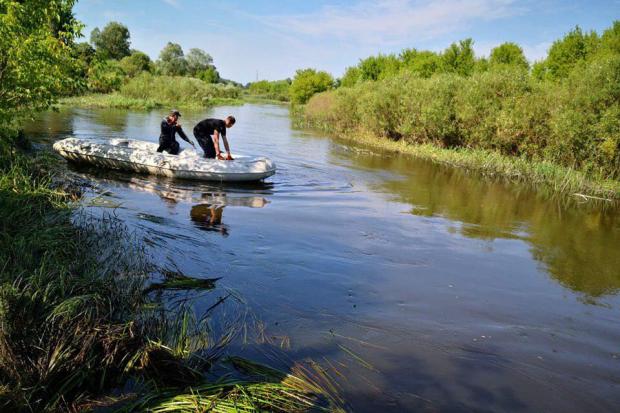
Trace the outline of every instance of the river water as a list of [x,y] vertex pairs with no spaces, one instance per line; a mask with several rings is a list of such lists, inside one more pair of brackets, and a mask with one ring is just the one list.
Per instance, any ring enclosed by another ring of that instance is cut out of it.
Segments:
[[[522,186],[495,182],[458,170],[394,154],[378,153],[315,133],[293,129],[286,106],[246,105],[183,113],[182,122],[188,132],[200,118],[235,115],[238,123],[228,132],[233,152],[269,156],[278,165],[278,173],[260,185],[225,185],[168,180],[149,176],[71,167],[77,173],[93,182],[97,191],[85,198],[86,208],[112,211],[140,238],[155,262],[198,277],[221,277],[217,289],[236,291],[290,362],[311,359],[323,366],[335,380],[349,410],[358,412],[417,411],[502,411],[599,412],[620,410],[620,210],[616,206],[555,199]],[[146,112],[74,109],[48,113],[30,124],[26,132],[45,147],[61,137],[123,137],[156,141],[162,111]],[[197,310],[213,305],[213,296],[196,301]],[[239,345],[234,351],[257,355],[255,347]]]

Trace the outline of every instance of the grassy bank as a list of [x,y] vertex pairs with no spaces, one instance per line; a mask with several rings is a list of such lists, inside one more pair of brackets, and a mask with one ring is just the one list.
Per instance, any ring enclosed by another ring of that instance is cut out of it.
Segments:
[[223,303],[219,301],[204,314],[195,314],[190,305],[172,306],[161,298],[168,286],[207,290],[213,288],[217,280],[197,280],[176,271],[165,271],[148,263],[139,246],[115,219],[97,219],[76,215],[72,202],[80,197],[80,188],[69,184],[55,173],[59,169],[54,157],[47,154],[24,154],[18,146],[3,139],[0,149],[0,373],[0,411],[85,411],[104,404],[112,411],[186,411],[190,410],[297,411],[332,409],[333,398],[322,390],[323,374],[304,367],[295,367],[289,372],[281,372],[235,357],[222,358],[223,350],[236,334],[234,323],[221,334],[215,334],[209,322]]
[[124,96],[116,92],[108,94],[91,94],[79,96],[67,97],[60,99],[57,106],[62,107],[75,107],[93,109],[120,109],[147,110],[164,108],[199,109],[222,105],[240,105],[246,102],[246,99],[236,98],[213,98],[208,100],[176,102],[170,101],[162,101],[149,98],[133,98]]
[[[358,132],[338,134],[336,138],[376,149],[379,153],[388,152],[404,154],[450,166],[468,169],[484,176],[501,179],[512,182],[524,183],[539,188],[547,188],[557,193],[580,196],[578,194],[593,197],[615,200],[620,199],[620,181],[608,179],[593,179],[582,172],[544,161],[533,161],[522,158],[509,157],[498,153],[479,149],[457,148],[450,149],[442,148],[432,144],[412,144],[402,140],[396,141],[365,133]],[[315,128],[328,133],[334,132],[328,128],[317,125],[297,117],[296,124],[301,127]]]
[[620,88],[620,56],[604,56],[578,68],[563,82],[547,82],[534,79],[524,69],[504,68],[465,77],[453,74],[438,74],[426,79],[405,73],[389,79],[360,83],[313,96],[303,108],[298,110],[304,124],[427,158],[538,185],[547,185],[561,192],[584,192],[590,195],[617,198],[620,174]]
[[126,82],[117,92],[106,94],[90,94],[65,98],[60,100],[59,105],[64,106],[98,108],[141,109],[145,110],[165,107],[190,108],[203,108],[218,105],[233,105],[242,103],[240,88],[231,85],[209,84],[199,79],[177,76],[156,76],[148,73],[144,73]]

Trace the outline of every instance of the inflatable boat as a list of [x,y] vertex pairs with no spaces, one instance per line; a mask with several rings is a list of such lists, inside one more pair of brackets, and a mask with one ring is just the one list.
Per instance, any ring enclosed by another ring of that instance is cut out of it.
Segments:
[[53,146],[54,150],[66,159],[78,163],[84,163],[105,168],[138,172],[183,179],[227,182],[256,181],[264,179],[276,173],[275,163],[264,157],[235,156],[235,161],[222,161],[214,159],[206,159],[194,149],[182,149],[178,155],[156,152],[158,144],[146,141],[123,139],[98,140],[90,139],[69,138],[56,142]]

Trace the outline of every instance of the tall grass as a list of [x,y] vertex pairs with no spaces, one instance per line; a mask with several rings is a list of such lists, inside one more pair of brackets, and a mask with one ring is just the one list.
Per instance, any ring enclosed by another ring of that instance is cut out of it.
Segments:
[[215,84],[211,84],[195,78],[176,76],[156,76],[146,73],[144,73],[132,79],[126,84],[122,86],[119,92],[121,96],[137,99],[149,99],[168,104],[175,104],[181,106],[196,105],[207,106],[213,101],[217,99],[239,99],[241,91],[239,87],[231,85]]
[[[504,166],[494,168],[498,173],[515,174],[527,178],[550,180],[555,186],[570,190],[583,190],[618,197],[617,184],[620,173],[620,82],[620,56],[605,55],[579,67],[563,82],[544,82],[535,79],[522,69],[508,67],[464,77],[452,74],[442,74],[426,79],[406,74],[374,82],[367,82],[315,95],[299,113],[302,117],[301,123],[352,137],[370,135],[412,145],[427,144],[446,149],[459,149],[459,163],[475,169],[489,169],[486,160],[495,159]],[[557,182],[557,176],[580,176],[567,185]],[[558,171],[551,173],[539,173],[550,166]],[[609,182],[601,185],[584,184],[587,181]],[[485,151],[489,156],[481,157],[477,151]],[[466,163],[464,154],[471,154]],[[546,166],[529,167],[534,164]]]
[[[80,196],[80,189],[54,177],[54,159],[46,155],[24,156],[18,148],[1,140],[0,149],[0,410],[32,412],[81,411],[105,404],[109,410],[142,411],[147,408],[162,411],[188,411],[190,405],[199,410],[213,406],[217,412],[235,408],[244,411],[302,411],[330,406],[333,400],[307,378],[294,373],[266,376],[257,374],[257,368],[243,369],[220,357],[240,327],[234,327],[244,311],[232,311],[237,316],[218,333],[211,323],[218,309],[227,302],[225,298],[219,300],[202,315],[197,316],[189,303],[176,304],[160,298],[168,290],[211,290],[218,280],[194,279],[177,271],[164,271],[149,264],[139,246],[118,221],[112,218],[97,219],[76,213],[70,202]],[[239,371],[234,378],[214,379],[210,371],[221,363]],[[110,399],[115,389],[127,389]],[[158,276],[160,282],[152,283],[153,276]]]
[[60,105],[94,108],[139,109],[144,110],[163,107],[202,108],[222,104],[242,104],[241,88],[228,84],[211,84],[195,78],[176,76],[157,76],[144,72],[140,75],[131,79],[121,87],[119,91],[107,94],[90,94],[79,96],[67,97],[60,100]]

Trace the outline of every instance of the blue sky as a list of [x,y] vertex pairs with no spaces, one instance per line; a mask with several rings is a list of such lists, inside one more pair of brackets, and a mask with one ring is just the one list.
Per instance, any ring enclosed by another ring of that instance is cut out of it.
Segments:
[[223,77],[246,83],[257,78],[275,80],[293,76],[296,69],[310,67],[326,70],[336,76],[341,76],[346,67],[354,65],[362,58],[379,52],[389,53],[412,47],[439,51],[444,49],[452,42],[469,37],[474,38],[476,53],[487,56],[491,48],[505,41],[517,42],[523,47],[527,57],[533,61],[544,57],[550,44],[577,25],[583,29],[601,32],[615,20],[620,20],[620,0],[563,1],[557,0],[374,0],[305,1],[299,0],[233,0],[229,2],[202,0],[78,0],[74,13],[86,26],[84,33],[88,40],[92,29],[103,26],[110,21],[119,21],[130,28],[132,48],[144,51],[155,59],[168,40],[179,43],[185,51],[194,46],[203,49],[213,56],[215,64]]

